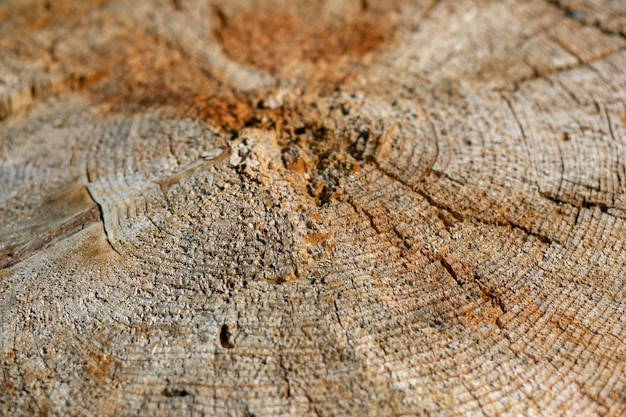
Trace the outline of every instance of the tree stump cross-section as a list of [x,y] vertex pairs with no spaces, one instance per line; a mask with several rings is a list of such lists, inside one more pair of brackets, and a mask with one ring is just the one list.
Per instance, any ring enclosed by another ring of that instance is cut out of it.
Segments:
[[626,2],[619,0],[428,0],[352,1],[87,0],[79,2],[7,0],[0,2],[0,415],[126,415],[333,416],[337,415],[626,416]]

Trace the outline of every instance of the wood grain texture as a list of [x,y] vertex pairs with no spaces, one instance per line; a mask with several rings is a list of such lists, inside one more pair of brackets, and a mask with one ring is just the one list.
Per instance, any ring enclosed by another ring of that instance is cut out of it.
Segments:
[[328,416],[333,415],[626,416],[626,10],[623,1],[353,0],[328,1],[96,0],[73,2],[10,0],[0,4],[0,415],[129,415]]

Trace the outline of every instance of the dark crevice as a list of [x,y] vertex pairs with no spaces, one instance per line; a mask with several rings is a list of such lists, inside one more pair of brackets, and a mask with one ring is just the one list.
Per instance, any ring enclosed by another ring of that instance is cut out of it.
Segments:
[[400,241],[404,249],[408,250],[412,248],[406,236],[401,233],[396,227],[393,227],[392,230],[397,239]]
[[[487,285],[481,281],[481,278],[476,274],[474,274],[473,281],[478,287],[485,298],[487,298],[493,307],[498,309],[503,314],[507,312],[507,309],[501,297],[492,286]],[[467,282],[462,279],[447,260],[446,258],[441,258],[440,262],[442,266],[457,284],[459,287],[463,287]]]
[[574,208],[579,209],[583,208],[592,209],[598,208],[601,212],[606,213],[609,209],[616,208],[608,205],[606,203],[594,201],[583,200],[578,204],[567,200],[561,199],[549,193],[545,192],[540,192],[541,197],[545,198],[557,204],[562,204],[567,205]]
[[440,178],[444,178],[449,181],[459,186],[465,186],[468,184],[463,182],[462,182],[450,176],[445,172],[433,169],[431,172]]
[[357,214],[364,214],[368,219],[371,228],[375,230],[377,234],[382,234],[382,232],[378,227],[375,222],[374,216],[362,207],[357,205],[352,199],[346,199],[346,201],[353,209]]
[[219,23],[220,27],[220,28],[224,28],[228,26],[228,19],[226,15],[220,7],[214,4],[213,8],[213,12]]
[[383,169],[378,161],[372,157],[366,158],[366,162],[370,163],[377,171],[391,179],[399,183],[413,191],[415,191],[415,187],[419,184],[412,185],[397,176]]
[[219,338],[220,343],[223,348],[231,349],[235,347],[231,340],[231,336],[230,331],[228,325],[224,324],[220,327]]
[[[357,214],[362,213],[368,218],[369,224],[371,228],[375,230],[377,234],[383,234],[383,232],[377,225],[375,220],[375,216],[363,207],[359,206],[350,199],[346,201],[353,207],[353,208]],[[391,230],[396,238],[400,241],[402,245],[402,249],[406,250],[411,249],[411,245],[407,241],[406,236],[401,233],[398,229],[392,226]]]
[[455,271],[445,258],[442,258],[440,261],[441,265],[445,268],[448,273],[454,280],[459,286],[463,286],[464,284],[463,280],[461,280]]
[[[387,235],[390,243],[391,243],[399,249],[399,255],[403,260],[404,265],[409,262],[406,258],[406,251],[410,250],[412,246],[407,237],[403,234],[395,227],[390,227],[390,233],[391,231],[398,241],[395,241],[391,236]],[[352,207],[356,214],[360,215],[361,213],[365,215],[369,221],[369,225],[377,234],[382,235],[385,233],[376,223],[375,216],[363,207],[358,205],[351,199],[344,200]]]
[[[578,96],[574,93],[576,86],[568,85],[568,83],[561,80],[556,80],[548,79],[549,84],[550,83],[551,87],[555,87],[560,88],[560,90],[567,94],[567,96],[571,98],[577,106],[584,106],[584,104]],[[564,132],[560,139],[564,142],[568,141],[571,139],[568,132]]]
[[183,11],[182,0],[171,0],[171,3],[174,9],[178,11]]
[[560,199],[547,192],[540,192],[540,196],[558,204],[563,204],[575,207],[575,205],[568,201]]
[[561,242],[559,242],[545,235],[531,231],[529,228],[515,223],[511,221],[507,222],[512,228],[517,229],[518,229],[524,232],[528,235],[533,236],[539,240],[544,243],[551,244],[555,242],[561,244]]
[[190,394],[189,393],[186,389],[182,388],[165,388],[162,393],[165,397],[185,397]]
[[334,302],[335,312],[335,313],[337,320],[337,321],[341,328],[345,330],[345,329],[340,317],[338,304],[336,299]]
[[604,203],[600,202],[584,201],[582,203],[582,207],[585,208],[591,209],[598,208],[601,212],[606,213],[608,210],[609,206]]
[[[448,214],[458,222],[462,222],[472,220],[478,223],[493,226],[507,226],[524,231],[526,234],[531,235],[543,242],[550,244],[554,242],[561,244],[562,243],[550,237],[532,231],[528,228],[513,222],[507,219],[501,220],[495,219],[491,221],[477,217],[469,219],[448,206],[437,203],[434,199],[422,190],[416,188],[418,185],[412,186],[396,176],[389,173],[382,169],[377,162],[372,159],[367,162],[372,162],[377,171],[390,178],[398,182],[424,198],[430,205],[438,209],[437,215],[446,228],[454,224],[446,215]],[[525,135],[524,131],[518,119],[519,127],[523,136]],[[436,174],[443,175],[437,171]]]
[[[534,232],[528,228],[519,224],[513,222],[507,219],[501,220],[495,219],[491,221],[476,217],[470,220],[472,220],[478,223],[493,226],[509,226],[515,229],[521,230],[527,234],[535,237],[541,241],[550,244],[554,242],[561,244],[557,240],[539,233]],[[437,203],[427,194],[421,190],[415,190],[415,192],[427,200],[428,203],[439,210],[438,216],[446,226],[446,222],[450,223],[450,220],[442,217],[448,213],[456,220],[459,222],[464,222],[469,220],[459,213],[447,206]]]
[[513,82],[513,88],[501,87],[495,90],[502,92],[511,90],[514,92],[518,91],[522,85],[540,79],[546,79],[549,77],[555,76],[575,69],[584,68],[593,69],[593,64],[625,50],[626,48],[619,48],[614,50],[577,64],[573,65],[565,65],[560,67],[544,69],[540,71],[533,67],[533,74],[527,76],[523,76]]
[[370,225],[370,227],[374,229],[378,234],[381,234],[381,231],[376,224],[374,218],[374,216],[368,211],[364,209],[361,209],[362,213],[365,214],[369,221]]
[[580,67],[586,64],[582,57],[577,53],[575,49],[565,42],[558,37],[554,36],[548,36],[548,39],[559,46],[565,51],[575,58],[578,63],[573,67]]
[[578,209],[576,213],[576,217],[574,221],[574,225],[577,225],[579,223],[579,219],[582,211],[581,209]]
[[494,288],[490,286],[485,285],[477,274],[474,274],[474,281],[478,286],[484,296],[489,299],[493,307],[498,308],[502,313],[506,313],[507,309],[500,296],[496,294]]
[[438,209],[438,216],[447,228],[453,224],[449,219],[450,218],[444,215],[449,213],[452,218],[459,222],[465,221],[465,219],[460,213],[456,212],[449,207],[442,205],[438,203],[430,196],[421,190],[415,190],[416,193],[422,197],[427,201],[429,205]]
[[[439,209],[437,212],[437,216],[442,223],[443,223],[445,228],[448,229],[457,223],[456,219],[452,213],[444,209]],[[451,220],[451,218],[453,219],[455,220]]]

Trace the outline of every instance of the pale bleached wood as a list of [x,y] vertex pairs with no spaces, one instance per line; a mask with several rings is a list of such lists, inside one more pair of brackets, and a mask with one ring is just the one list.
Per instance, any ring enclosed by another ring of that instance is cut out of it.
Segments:
[[0,404],[0,415],[484,415],[617,416],[626,414],[626,49],[624,2],[616,1],[324,1],[92,1],[76,2],[8,1],[0,5]]

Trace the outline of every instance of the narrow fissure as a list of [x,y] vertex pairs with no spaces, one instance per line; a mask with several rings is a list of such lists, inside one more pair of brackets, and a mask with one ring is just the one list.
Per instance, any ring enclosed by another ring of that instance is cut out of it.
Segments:
[[219,338],[220,343],[223,348],[231,349],[235,347],[231,340],[231,336],[230,331],[228,325],[224,324],[220,327]]
[[440,261],[441,265],[445,268],[448,273],[457,284],[457,285],[462,286],[464,285],[464,282],[460,279],[455,271],[450,264],[444,257]]

